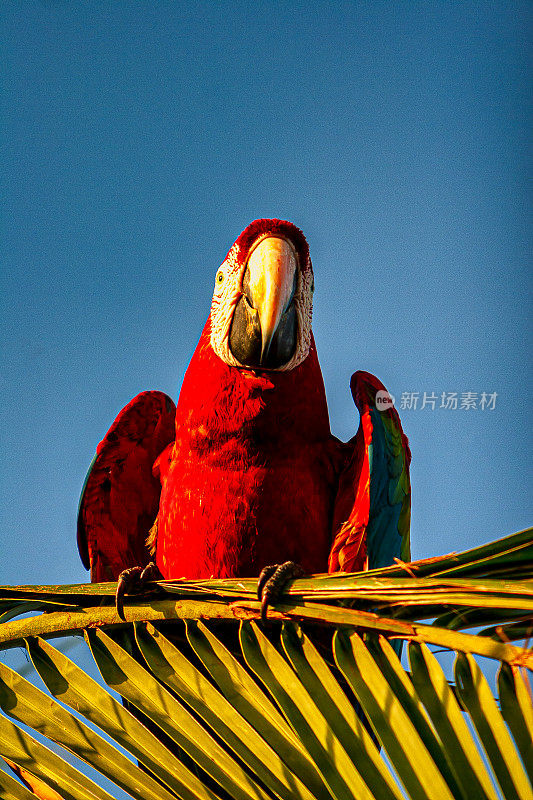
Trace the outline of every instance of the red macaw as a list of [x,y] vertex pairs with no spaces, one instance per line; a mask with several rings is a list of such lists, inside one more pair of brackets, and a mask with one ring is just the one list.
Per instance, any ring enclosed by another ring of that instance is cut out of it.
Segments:
[[313,273],[307,242],[301,231],[287,221],[261,219],[251,223],[237,239],[216,274],[211,312],[183,380],[177,407],[163,392],[142,392],[122,410],[100,445],[89,471],[80,502],[77,545],[94,582],[117,580],[124,569],[147,565],[151,553],[163,578],[243,577],[257,575],[263,566],[289,561],[298,563],[306,573],[353,571],[392,564],[395,558],[409,561],[409,520],[410,516],[409,447],[396,412],[383,385],[369,373],[356,372],[351,379],[352,395],[362,417],[357,435],[345,445],[331,434],[323,381],[311,329]]

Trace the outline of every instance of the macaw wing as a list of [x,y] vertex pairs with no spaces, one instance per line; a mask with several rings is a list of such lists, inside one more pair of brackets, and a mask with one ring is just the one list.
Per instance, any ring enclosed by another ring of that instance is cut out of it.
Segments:
[[359,371],[352,376],[351,385],[352,396],[362,418],[357,434],[347,445],[347,459],[340,475],[333,520],[333,541],[328,567],[330,572],[341,571],[350,572],[393,565],[395,559],[410,561],[410,491],[409,468],[411,456],[407,438],[403,432],[398,414],[392,404],[380,409],[376,405],[376,392],[383,392],[383,396],[388,397],[386,390],[379,380],[368,373]]
[[147,391],[136,396],[119,414],[108,432],[99,445],[86,477],[80,500],[78,514],[78,548],[85,567],[91,570],[92,582],[115,581],[122,570],[132,566],[148,564],[150,558],[145,539],[157,516],[161,488],[159,480],[151,473],[154,462],[168,444],[174,440],[175,405],[167,395],[158,391]]

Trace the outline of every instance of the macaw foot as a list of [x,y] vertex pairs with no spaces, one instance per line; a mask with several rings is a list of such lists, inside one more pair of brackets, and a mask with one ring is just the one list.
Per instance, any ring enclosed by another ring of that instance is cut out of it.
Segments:
[[305,573],[303,566],[291,561],[287,561],[282,564],[278,564],[267,566],[263,569],[259,577],[257,591],[258,598],[261,602],[261,620],[265,623],[267,616],[268,605],[278,601],[280,597],[283,593],[288,583],[295,578],[302,577]]
[[154,562],[150,562],[146,567],[136,566],[122,571],[119,576],[115,598],[117,612],[120,618],[125,621],[124,610],[124,595],[141,594],[146,590],[146,584],[155,580],[162,579],[163,577],[158,567]]

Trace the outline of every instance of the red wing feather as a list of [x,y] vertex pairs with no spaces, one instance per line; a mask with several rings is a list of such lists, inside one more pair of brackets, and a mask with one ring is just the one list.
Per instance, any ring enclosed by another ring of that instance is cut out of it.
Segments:
[[90,467],[80,501],[78,517],[78,548],[84,565],[91,570],[92,582],[115,581],[122,570],[132,566],[147,564],[150,559],[145,540],[158,512],[161,484],[151,471],[157,458],[174,437],[175,405],[167,395],[158,391],[148,391],[138,395],[121,411],[97,449],[96,455]]
[[329,558],[328,569],[330,573],[338,571],[351,572],[363,571],[366,565],[366,549],[365,534],[369,516],[369,475],[368,460],[365,456],[365,443],[361,424],[356,436],[346,444],[350,454],[340,475],[334,510],[332,531],[334,536]]

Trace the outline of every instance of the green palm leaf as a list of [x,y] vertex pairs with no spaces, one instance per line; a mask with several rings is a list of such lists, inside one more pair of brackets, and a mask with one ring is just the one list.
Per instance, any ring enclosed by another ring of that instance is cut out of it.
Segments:
[[[39,795],[48,787],[64,798],[109,800],[115,792],[134,798],[228,800],[356,799],[379,800],[469,798],[524,800],[531,797],[533,714],[527,671],[533,667],[533,654],[527,643],[533,617],[533,537],[531,529],[464,553],[351,575],[327,575],[295,580],[279,605],[269,611],[270,623],[260,627],[254,580],[163,581],[153,586],[158,593],[128,600],[124,625],[114,607],[114,584],[72,586],[0,587],[0,648],[25,647],[34,669],[29,679],[0,663],[0,754],[16,771],[27,770]],[[83,633],[86,646],[75,651],[81,658],[93,658],[102,680],[96,681],[48,640]],[[0,798],[26,798],[36,796],[5,770],[0,770]],[[444,672],[434,647],[450,652],[455,660],[455,686]],[[496,696],[476,657],[493,659],[498,671]],[[410,671],[403,667],[390,643],[391,638],[405,640]],[[43,681],[47,691],[38,688],[33,678]]]

